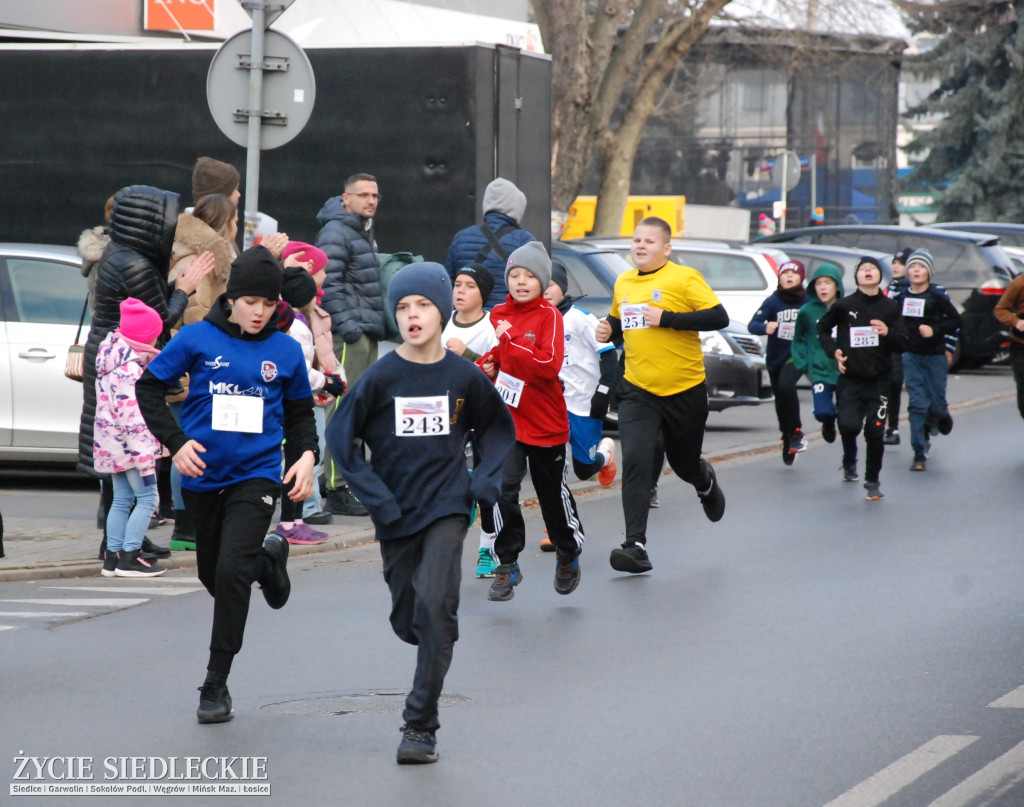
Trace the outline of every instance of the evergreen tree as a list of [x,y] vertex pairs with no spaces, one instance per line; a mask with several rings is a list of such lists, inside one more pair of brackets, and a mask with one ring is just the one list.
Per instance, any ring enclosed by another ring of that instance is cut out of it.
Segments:
[[905,68],[938,80],[937,88],[922,104],[908,111],[908,117],[935,116],[940,119],[934,129],[920,132],[907,148],[909,154],[925,154],[913,173],[911,183],[932,191],[939,220],[1024,221],[1024,34],[1019,23],[1024,13],[1024,0],[940,0],[930,3],[900,2],[912,33],[936,37],[939,41],[935,48],[905,61]]

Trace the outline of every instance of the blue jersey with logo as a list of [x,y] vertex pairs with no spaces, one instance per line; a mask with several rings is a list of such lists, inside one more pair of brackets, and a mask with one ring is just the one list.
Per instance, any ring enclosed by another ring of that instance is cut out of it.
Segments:
[[[182,487],[197,491],[215,490],[244,480],[259,478],[281,482],[284,401],[312,397],[305,361],[299,343],[285,333],[275,332],[265,339],[236,339],[209,321],[202,321],[183,328],[147,367],[163,383],[173,384],[184,374],[189,374],[189,392],[181,407],[181,428],[189,438],[198,441],[207,451],[199,457],[207,464],[202,477],[182,477]],[[215,424],[215,402],[219,414],[226,402],[231,409],[231,396],[242,396],[261,400],[262,430],[257,433],[231,430],[230,419],[218,414],[220,420]]]

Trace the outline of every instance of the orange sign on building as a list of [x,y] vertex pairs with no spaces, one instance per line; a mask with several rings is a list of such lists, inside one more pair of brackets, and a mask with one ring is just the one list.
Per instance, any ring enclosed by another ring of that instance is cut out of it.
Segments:
[[144,30],[214,30],[214,0],[144,0]]

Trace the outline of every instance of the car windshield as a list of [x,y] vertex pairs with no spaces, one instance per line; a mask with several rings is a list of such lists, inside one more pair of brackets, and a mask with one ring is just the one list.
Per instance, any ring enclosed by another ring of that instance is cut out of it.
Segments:
[[759,291],[769,288],[765,277],[752,257],[728,252],[693,252],[681,250],[673,250],[671,261],[678,264],[692,267],[700,272],[710,287],[716,291]]

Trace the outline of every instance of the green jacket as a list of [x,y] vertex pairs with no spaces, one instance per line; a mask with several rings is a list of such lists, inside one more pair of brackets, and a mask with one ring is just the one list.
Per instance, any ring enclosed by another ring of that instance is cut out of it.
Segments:
[[791,353],[793,364],[801,373],[807,375],[811,382],[824,382],[835,386],[839,376],[838,367],[834,357],[827,355],[819,342],[816,330],[817,322],[829,308],[818,299],[813,283],[820,277],[829,277],[835,281],[838,288],[837,300],[844,296],[841,270],[832,263],[822,263],[814,272],[808,284],[807,302],[802,306],[796,320],[794,337]]

